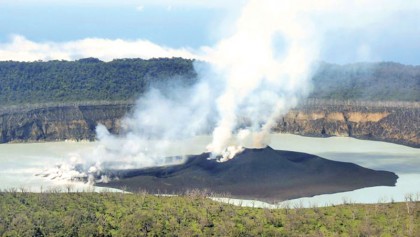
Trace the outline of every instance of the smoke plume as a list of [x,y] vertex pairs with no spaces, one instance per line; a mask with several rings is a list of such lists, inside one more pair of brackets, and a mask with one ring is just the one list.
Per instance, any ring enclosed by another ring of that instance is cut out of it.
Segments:
[[[232,145],[241,146],[264,147],[269,141],[268,134],[275,123],[275,119],[292,107],[296,105],[299,98],[307,94],[309,85],[308,81],[311,64],[317,56],[317,42],[313,40],[314,29],[310,21],[300,14],[302,9],[293,6],[281,5],[275,1],[250,1],[245,7],[235,26],[235,31],[232,36],[221,41],[209,54],[209,60],[221,81],[225,86],[216,100],[217,113],[220,117],[213,132],[213,140],[207,149],[216,154],[220,154],[228,147]],[[251,123],[247,128],[237,128],[239,116],[249,119]],[[283,53],[279,53],[274,49],[276,40],[283,42],[282,49]]]
[[152,87],[147,94],[138,100],[136,107],[122,122],[122,134],[112,136],[102,124],[97,127],[98,147],[90,154],[84,154],[75,158],[74,166],[67,166],[80,171],[79,176],[97,177],[103,169],[126,169],[168,165],[182,162],[183,158],[167,158],[173,155],[185,154],[189,147],[194,146],[189,139],[198,135],[212,134],[212,141],[207,146],[207,151],[211,152],[211,157],[223,162],[233,158],[246,147],[262,148],[268,145],[270,141],[269,135],[278,118],[297,104],[299,100],[307,95],[310,90],[310,78],[316,67],[316,61],[321,53],[323,40],[329,32],[346,28],[356,28],[379,22],[395,11],[413,6],[395,1],[343,1],[322,0],[318,1],[304,0],[285,1],[269,0],[250,0],[243,8],[239,17],[234,23],[230,35],[222,39],[213,47],[205,49],[201,56],[206,62],[196,62],[195,67],[199,76],[197,84],[190,86],[183,86],[177,83]]

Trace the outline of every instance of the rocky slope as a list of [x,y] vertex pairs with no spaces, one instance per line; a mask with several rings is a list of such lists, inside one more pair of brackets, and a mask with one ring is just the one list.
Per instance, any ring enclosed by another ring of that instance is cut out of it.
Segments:
[[420,147],[420,131],[418,126],[420,125],[420,103],[396,102],[345,102],[323,101],[312,100],[307,102],[296,109],[292,110],[286,115],[278,121],[277,127],[274,130],[278,132],[284,132],[308,136],[348,136],[363,139],[375,140],[391,142],[416,147]]
[[0,143],[27,141],[41,141],[76,140],[91,140],[95,139],[95,128],[98,123],[104,124],[112,133],[118,133],[120,126],[120,120],[131,108],[133,104],[120,104],[71,105],[57,105],[34,108],[30,108],[12,109],[0,111]]
[[[306,102],[279,119],[274,131],[297,134],[308,136],[349,136],[357,138],[392,142],[420,148],[420,131],[419,127],[420,121],[420,103],[408,102],[341,102],[312,100]],[[113,133],[119,133],[121,118],[133,107],[133,103],[96,103],[94,104],[55,105],[50,105],[27,108],[3,108],[0,112],[0,143],[26,141],[52,141],[69,139],[74,140],[95,140],[95,128],[98,123],[102,123]]]

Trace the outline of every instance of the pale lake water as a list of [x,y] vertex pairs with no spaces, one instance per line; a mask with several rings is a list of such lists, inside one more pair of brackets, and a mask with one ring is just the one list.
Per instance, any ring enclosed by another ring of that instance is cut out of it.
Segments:
[[[383,142],[361,140],[345,137],[317,138],[285,134],[272,134],[270,146],[276,149],[295,151],[313,154],[332,160],[350,162],[369,168],[395,172],[399,177],[396,187],[379,187],[365,188],[353,191],[297,199],[288,201],[279,205],[270,205],[265,203],[249,200],[240,200],[230,199],[221,201],[250,206],[274,207],[287,205],[293,207],[300,206],[309,207],[315,205],[320,206],[338,204],[345,202],[360,203],[370,203],[398,201],[404,201],[407,194],[420,196],[420,149]],[[12,188],[24,188],[33,192],[59,187],[64,190],[68,182],[60,180],[52,180],[34,175],[42,172],[45,168],[53,166],[69,159],[71,153],[84,153],[95,147],[95,142],[51,142],[48,143],[0,144],[0,189],[4,190]],[[167,155],[191,154],[198,154],[204,151],[211,138],[207,136],[200,136],[185,142],[193,145],[186,149],[176,144],[168,150]],[[75,182],[71,183],[73,190],[94,190],[88,185]],[[100,192],[101,188],[97,187],[93,189]]]

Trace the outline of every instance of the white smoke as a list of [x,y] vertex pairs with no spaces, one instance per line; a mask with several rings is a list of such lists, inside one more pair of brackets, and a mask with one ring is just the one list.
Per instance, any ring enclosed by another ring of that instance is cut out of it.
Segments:
[[[379,23],[394,13],[403,9],[420,9],[420,3],[402,3],[389,0],[355,1],[344,1],[322,0],[318,1],[304,0],[286,0],[282,1],[272,0],[251,0],[245,5],[239,18],[235,23],[234,31],[231,36],[220,41],[209,53],[206,58],[213,66],[224,86],[222,93],[216,99],[217,112],[220,117],[213,132],[213,141],[208,147],[209,151],[218,154],[225,152],[228,147],[234,146],[238,152],[240,146],[265,147],[269,142],[269,134],[271,130],[277,123],[276,119],[296,105],[300,98],[304,97],[309,93],[311,75],[315,68],[314,64],[320,55],[322,42],[326,34],[330,31],[348,28],[357,28],[364,27]],[[239,116],[250,119],[251,126],[238,130],[238,124]],[[282,42],[282,49],[276,48],[276,41]]]
[[315,70],[315,63],[322,49],[321,45],[328,32],[348,27],[361,27],[381,21],[393,12],[410,7],[419,7],[419,4],[398,3],[394,1],[342,1],[322,0],[318,1],[306,0],[250,0],[244,7],[239,17],[234,24],[231,35],[223,39],[214,47],[207,49],[202,57],[208,64],[195,64],[200,79],[193,87],[184,87],[173,84],[169,86],[152,88],[144,97],[140,98],[133,113],[127,116],[122,123],[123,133],[118,136],[110,134],[103,125],[98,125],[97,132],[99,144],[92,154],[84,154],[74,167],[84,167],[80,173],[98,174],[106,168],[113,169],[139,168],[180,163],[182,158],[168,159],[168,152],[175,144],[181,151],[192,144],[185,142],[179,142],[197,135],[212,133],[213,139],[207,147],[213,158],[218,158],[220,162],[232,159],[246,147],[262,148],[269,144],[269,135],[271,130],[277,123],[276,119],[293,107],[309,93],[311,73]]
[[[301,7],[288,6],[277,1],[250,1],[244,8],[240,17],[236,23],[236,32],[230,37],[223,40],[210,52],[209,60],[225,83],[222,94],[217,98],[217,106],[218,112],[221,116],[213,133],[213,141],[208,147],[213,153],[220,154],[230,145],[262,147],[266,146],[268,141],[267,135],[274,124],[277,117],[296,105],[298,99],[308,92],[310,66],[317,56],[317,50],[313,26],[309,20],[302,13]],[[233,139],[233,133],[237,128],[239,115],[249,118],[252,123],[250,127],[238,133],[237,139]],[[277,55],[274,49],[274,42],[278,36],[285,42],[283,55]],[[253,144],[240,144],[244,141],[249,140],[249,135]]]

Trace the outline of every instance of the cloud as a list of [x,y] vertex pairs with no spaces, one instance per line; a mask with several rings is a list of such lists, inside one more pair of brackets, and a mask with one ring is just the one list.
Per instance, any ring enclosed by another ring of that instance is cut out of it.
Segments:
[[373,53],[371,48],[368,44],[364,43],[365,44],[361,44],[357,49],[356,54],[357,52],[357,57],[358,61],[366,62],[371,61],[376,61],[378,60]]
[[136,10],[140,12],[144,10],[144,6],[142,5],[140,5],[136,7]]
[[181,48],[177,49],[161,46],[146,40],[130,40],[114,39],[88,38],[74,41],[60,42],[36,42],[29,40],[22,36],[14,35],[9,42],[0,44],[0,60],[4,61],[8,60],[21,61],[52,60],[72,60],[89,57],[95,57],[105,61],[110,61],[116,58],[141,58],[145,59],[161,57],[179,57],[201,59],[198,55],[194,53],[192,49]]

